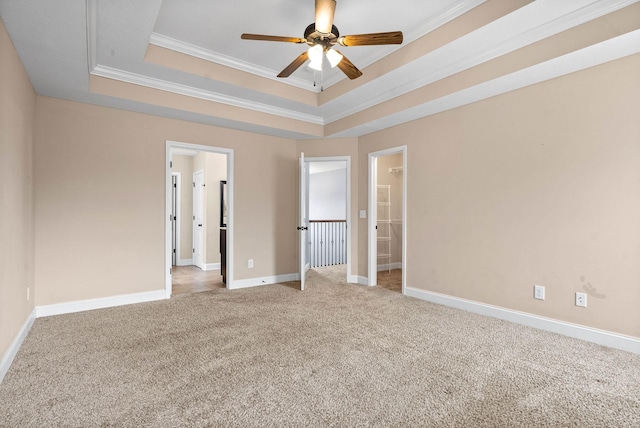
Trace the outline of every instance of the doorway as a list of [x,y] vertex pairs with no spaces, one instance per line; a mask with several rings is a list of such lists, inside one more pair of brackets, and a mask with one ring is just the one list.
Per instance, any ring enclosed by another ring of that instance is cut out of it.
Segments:
[[405,294],[406,258],[406,146],[375,152],[369,154],[369,208],[368,285],[373,286],[377,285]]
[[344,265],[346,282],[356,282],[357,275],[351,275],[351,192],[350,188],[351,160],[349,156],[337,156],[335,157],[304,157],[304,180],[305,190],[302,202],[301,212],[308,213],[304,226],[308,229],[304,232],[305,259],[303,270],[311,268],[320,269],[324,267]]
[[[171,141],[166,141],[167,173],[167,209],[169,220],[167,224],[165,290],[167,297],[180,292],[191,292],[204,291],[212,288],[229,287],[233,279],[233,150]],[[221,184],[224,180],[224,193],[224,226],[221,216]],[[223,260],[225,264],[226,282],[222,280]],[[183,180],[173,179],[177,176]],[[182,184],[178,190],[178,182]]]

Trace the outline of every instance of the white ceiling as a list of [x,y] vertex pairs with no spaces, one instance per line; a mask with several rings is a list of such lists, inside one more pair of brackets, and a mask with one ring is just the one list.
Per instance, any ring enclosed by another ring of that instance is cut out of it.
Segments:
[[[341,50],[369,77],[365,84],[355,84],[336,97],[318,106],[213,78],[208,78],[144,61],[150,43],[259,76],[269,82],[281,82],[315,93],[323,86],[325,90],[348,79],[337,69],[325,70],[322,76],[303,66],[288,79],[276,79],[276,75],[305,49],[305,45],[242,40],[239,35],[244,32],[284,36],[302,37],[305,27],[314,20],[314,0],[238,0],[231,2],[217,2],[209,0],[55,0],[0,0],[0,14],[38,94],[291,138],[318,138],[310,133],[246,121],[221,117],[89,92],[89,74],[192,96],[209,101],[325,126],[554,35],[632,4],[640,0],[537,0],[385,73],[373,77],[367,67],[420,39],[482,4],[486,0],[422,0],[370,1],[338,0],[334,23],[343,35],[401,30],[406,40],[402,46],[350,47]],[[329,136],[333,137],[362,135],[635,53],[640,52],[640,34],[637,30],[498,78],[480,83],[433,100],[347,128]]]

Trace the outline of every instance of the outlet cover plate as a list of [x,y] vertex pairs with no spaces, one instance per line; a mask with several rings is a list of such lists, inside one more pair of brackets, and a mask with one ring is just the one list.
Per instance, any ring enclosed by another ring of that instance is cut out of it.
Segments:
[[575,305],[581,307],[587,307],[587,295],[586,293],[576,292],[575,297]]
[[543,286],[538,285],[534,285],[534,298],[537,299],[541,300],[545,300],[545,287]]

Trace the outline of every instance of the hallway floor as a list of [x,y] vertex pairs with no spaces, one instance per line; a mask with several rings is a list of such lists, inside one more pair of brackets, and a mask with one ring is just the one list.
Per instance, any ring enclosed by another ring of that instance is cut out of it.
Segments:
[[222,281],[222,277],[219,270],[208,271],[204,271],[195,266],[173,266],[172,275],[172,296],[180,294],[201,292],[221,288],[225,288],[225,284]]

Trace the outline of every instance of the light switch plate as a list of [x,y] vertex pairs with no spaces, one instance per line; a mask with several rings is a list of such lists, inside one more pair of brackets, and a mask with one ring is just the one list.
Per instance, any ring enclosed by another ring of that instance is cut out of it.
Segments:
[[359,215],[360,218],[362,219],[366,218],[366,210],[360,210]]

